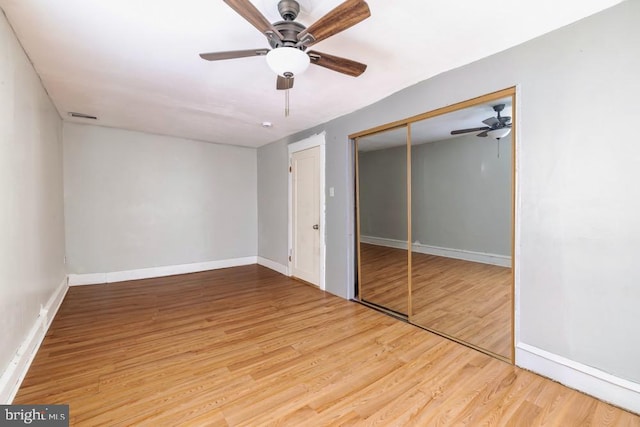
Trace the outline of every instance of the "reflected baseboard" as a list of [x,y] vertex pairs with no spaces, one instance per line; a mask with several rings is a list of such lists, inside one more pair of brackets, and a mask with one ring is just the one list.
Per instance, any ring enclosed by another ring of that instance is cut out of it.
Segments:
[[[449,248],[427,245],[420,243],[412,243],[412,251],[419,253],[457,259],[511,268],[512,262],[511,257],[504,255],[471,251],[461,249]],[[400,240],[370,236],[361,235],[360,240],[363,243],[400,249],[407,249],[407,242]]]

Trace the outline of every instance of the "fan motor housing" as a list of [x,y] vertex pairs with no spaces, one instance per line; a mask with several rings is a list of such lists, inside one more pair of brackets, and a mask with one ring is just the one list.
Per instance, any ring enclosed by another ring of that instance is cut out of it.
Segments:
[[284,36],[282,41],[272,38],[269,39],[269,43],[272,48],[283,47],[297,47],[303,50],[307,48],[304,46],[294,46],[299,42],[297,37],[299,33],[306,29],[306,27],[298,22],[292,21],[280,21],[273,24],[274,27]]

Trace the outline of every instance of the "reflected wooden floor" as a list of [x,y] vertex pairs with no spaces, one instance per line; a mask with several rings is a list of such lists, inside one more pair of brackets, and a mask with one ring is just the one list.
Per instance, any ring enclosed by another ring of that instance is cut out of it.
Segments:
[[[412,309],[411,322],[480,347],[509,359],[513,347],[512,340],[511,269],[497,266],[417,253],[412,253]],[[362,299],[402,313],[407,313],[407,254],[406,250],[361,243]]]
[[510,359],[513,346],[512,339],[512,276],[510,268],[424,254],[414,253],[412,261],[412,306],[413,311],[412,322],[477,346]]
[[408,316],[408,258],[407,251],[383,246],[361,243],[360,248],[361,293],[360,298],[365,301],[375,304]]
[[640,418],[556,383],[357,304],[333,296],[256,265],[209,272],[117,284],[71,287],[21,388],[14,403],[70,403],[71,425],[94,426],[259,426],[268,425],[313,426],[344,425],[429,426],[433,425],[598,426],[615,425],[640,426]]

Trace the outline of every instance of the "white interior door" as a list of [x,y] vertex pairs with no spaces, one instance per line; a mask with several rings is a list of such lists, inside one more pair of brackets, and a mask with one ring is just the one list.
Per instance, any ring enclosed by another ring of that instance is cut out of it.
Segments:
[[293,276],[318,286],[320,278],[320,147],[315,147],[292,153],[292,223],[293,227],[291,263]]

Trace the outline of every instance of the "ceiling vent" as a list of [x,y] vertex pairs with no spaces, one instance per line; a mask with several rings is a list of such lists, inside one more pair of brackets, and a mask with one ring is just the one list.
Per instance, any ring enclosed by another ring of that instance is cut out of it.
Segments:
[[68,114],[70,117],[86,119],[97,120],[97,117],[95,116],[90,115],[82,113],[74,112],[68,112]]

